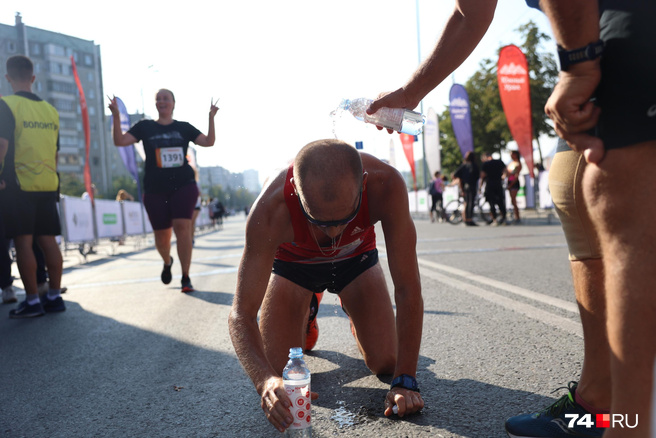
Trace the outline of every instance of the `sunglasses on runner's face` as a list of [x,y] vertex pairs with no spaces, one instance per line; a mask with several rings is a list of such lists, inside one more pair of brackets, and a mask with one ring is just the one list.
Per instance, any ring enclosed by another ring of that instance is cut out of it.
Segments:
[[345,218],[340,220],[330,221],[322,221],[312,218],[305,210],[299,194],[297,191],[297,196],[299,203],[301,211],[309,223],[322,228],[337,227],[341,226],[346,225],[354,220],[358,213],[361,205],[362,197],[362,188],[361,188],[358,202],[357,206],[355,210],[352,214]]

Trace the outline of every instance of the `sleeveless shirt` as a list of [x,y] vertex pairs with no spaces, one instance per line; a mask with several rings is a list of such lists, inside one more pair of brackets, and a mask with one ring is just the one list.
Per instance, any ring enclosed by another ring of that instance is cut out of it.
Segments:
[[284,187],[284,198],[289,211],[294,234],[293,241],[281,244],[277,250],[275,258],[282,261],[312,264],[334,262],[349,259],[376,248],[376,241],[374,227],[370,222],[368,203],[368,193],[366,187],[363,189],[360,209],[354,220],[349,223],[341,234],[334,239],[335,246],[323,247],[319,248],[317,242],[311,233],[310,224],[302,213],[297,195],[291,182],[293,175],[293,163],[288,169]]

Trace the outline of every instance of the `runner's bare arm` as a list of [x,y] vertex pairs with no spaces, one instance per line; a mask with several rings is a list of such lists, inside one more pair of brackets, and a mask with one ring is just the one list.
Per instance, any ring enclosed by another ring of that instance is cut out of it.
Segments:
[[[423,321],[423,301],[416,252],[416,232],[413,221],[409,213],[408,194],[405,182],[400,174],[390,166],[382,163],[382,167],[378,171],[366,166],[369,176],[368,180],[369,200],[372,211],[372,221],[379,218],[384,232],[388,262],[394,286],[394,297],[396,305],[397,353],[397,361],[394,377],[404,374],[416,376]],[[420,410],[425,405],[419,393],[400,388],[396,388],[388,394],[385,415],[392,415],[392,403],[398,405],[400,417]]]
[[371,106],[367,113],[372,114],[382,107],[401,108],[414,109],[424,97],[461,65],[478,44],[486,32],[493,19],[497,1],[493,0],[480,1],[474,0],[458,0],[432,52],[404,86],[389,94],[383,93]]
[[270,364],[266,356],[257,321],[257,315],[265,295],[276,250],[280,243],[288,239],[289,217],[281,194],[284,178],[277,177],[271,185],[263,190],[262,194],[256,201],[248,219],[246,230],[246,242],[243,256],[240,264],[236,291],[229,319],[229,329],[234,348],[241,363],[261,397],[262,408],[269,421],[282,432],[291,421],[288,410],[289,402],[283,386],[281,377]]

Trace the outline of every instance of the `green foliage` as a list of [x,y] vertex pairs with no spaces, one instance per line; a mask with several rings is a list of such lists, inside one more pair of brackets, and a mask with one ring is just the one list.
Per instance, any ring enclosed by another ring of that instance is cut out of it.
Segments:
[[138,194],[137,181],[130,176],[122,175],[113,179],[112,184],[112,188],[110,193],[105,193],[104,197],[108,199],[115,199],[117,194],[119,190],[123,189],[127,191],[128,193],[134,197],[135,201],[138,201]]
[[86,190],[85,186],[83,181],[78,174],[72,173],[60,173],[60,194],[75,197],[80,197]]
[[225,189],[219,185],[215,185],[210,188],[207,197],[214,199],[219,199],[226,208],[238,210],[242,210],[246,207],[251,207],[255,200],[256,196],[243,187],[234,188],[230,186]]
[[[500,99],[497,77],[497,59],[484,59],[479,65],[479,69],[464,85],[470,99],[472,128],[475,152],[479,155],[484,152],[490,153],[503,151],[512,139]],[[558,74],[557,65],[551,53],[541,51],[542,43],[550,40],[549,36],[539,31],[535,23],[531,21],[517,28],[524,43],[518,45],[526,56],[529,67],[529,75],[534,138],[538,138],[541,134],[555,135],[543,108],[557,80]],[[440,116],[439,126],[443,174],[450,175],[462,162],[462,157],[452,127],[448,107]]]

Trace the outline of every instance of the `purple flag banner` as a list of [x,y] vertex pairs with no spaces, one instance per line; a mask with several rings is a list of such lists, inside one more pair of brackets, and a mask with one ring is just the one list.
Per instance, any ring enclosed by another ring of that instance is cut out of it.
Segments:
[[[138,170],[136,161],[134,144],[124,147],[119,147],[118,150],[126,168],[135,180],[139,183]],[[124,104],[120,98],[116,97],[120,118],[122,131],[128,131],[130,128],[130,121],[128,112]],[[113,121],[112,119],[110,126]]]
[[453,84],[450,90],[450,113],[451,121],[455,136],[460,148],[463,158],[467,152],[474,150],[470,111],[470,105],[467,92],[463,86],[459,84]]

